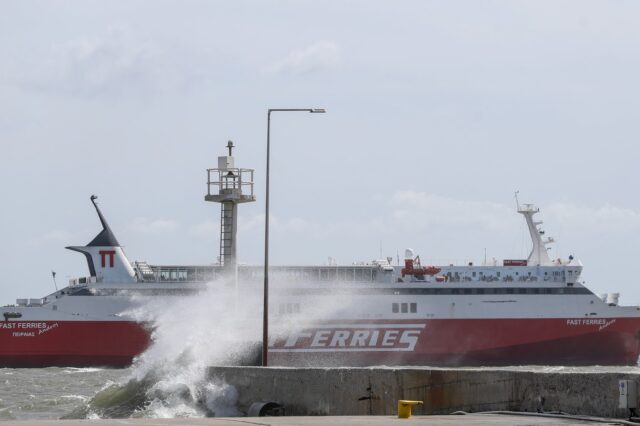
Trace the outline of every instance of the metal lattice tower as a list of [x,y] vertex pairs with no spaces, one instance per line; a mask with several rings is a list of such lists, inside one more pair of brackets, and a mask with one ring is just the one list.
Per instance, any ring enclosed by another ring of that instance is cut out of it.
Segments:
[[207,169],[207,193],[204,200],[221,203],[221,223],[220,242],[220,262],[226,269],[235,270],[237,263],[236,253],[237,213],[237,204],[255,201],[253,175],[254,177],[254,169],[242,169],[234,167],[234,157],[232,156],[233,142],[229,141],[227,145],[230,155],[218,157],[218,168],[212,169]]

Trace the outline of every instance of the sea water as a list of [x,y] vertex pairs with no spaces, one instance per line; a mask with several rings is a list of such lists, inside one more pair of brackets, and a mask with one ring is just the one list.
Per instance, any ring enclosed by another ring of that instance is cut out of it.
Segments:
[[93,396],[104,387],[118,382],[129,373],[128,369],[70,368],[53,368],[13,369],[4,368],[0,370],[0,420],[24,420],[57,419],[70,413],[80,407],[84,407]]

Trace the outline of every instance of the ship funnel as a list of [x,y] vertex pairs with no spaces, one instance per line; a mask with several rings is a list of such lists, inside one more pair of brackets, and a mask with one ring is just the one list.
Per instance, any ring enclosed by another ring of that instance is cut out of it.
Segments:
[[129,261],[102,213],[95,200],[99,197],[92,195],[90,199],[97,213],[103,229],[95,238],[85,246],[70,246],[65,248],[81,253],[85,255],[88,265],[90,275],[100,281],[119,283],[127,283],[136,282],[135,273]]
[[98,198],[96,195],[91,195],[90,199],[95,208],[97,213],[103,229],[87,246],[120,246],[116,238],[99,208],[95,200]]

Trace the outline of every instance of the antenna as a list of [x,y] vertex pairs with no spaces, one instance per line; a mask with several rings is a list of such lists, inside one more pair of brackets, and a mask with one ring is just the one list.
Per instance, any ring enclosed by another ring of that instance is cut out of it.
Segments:
[[56,280],[56,272],[52,270],[51,272],[53,281],[54,282],[54,286],[57,292],[57,289],[58,291]]
[[517,190],[514,192],[515,202],[516,200],[517,209],[520,210],[520,206],[518,198],[519,190]]

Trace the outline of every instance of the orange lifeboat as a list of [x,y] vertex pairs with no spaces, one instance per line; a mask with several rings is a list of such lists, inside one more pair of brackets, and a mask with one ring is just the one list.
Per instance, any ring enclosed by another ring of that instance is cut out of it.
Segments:
[[420,263],[420,259],[418,255],[415,259],[405,259],[405,267],[401,271],[402,277],[405,277],[405,275],[411,275],[418,278],[422,278],[426,275],[432,276],[438,274],[442,269],[434,266],[430,266],[422,267]]

